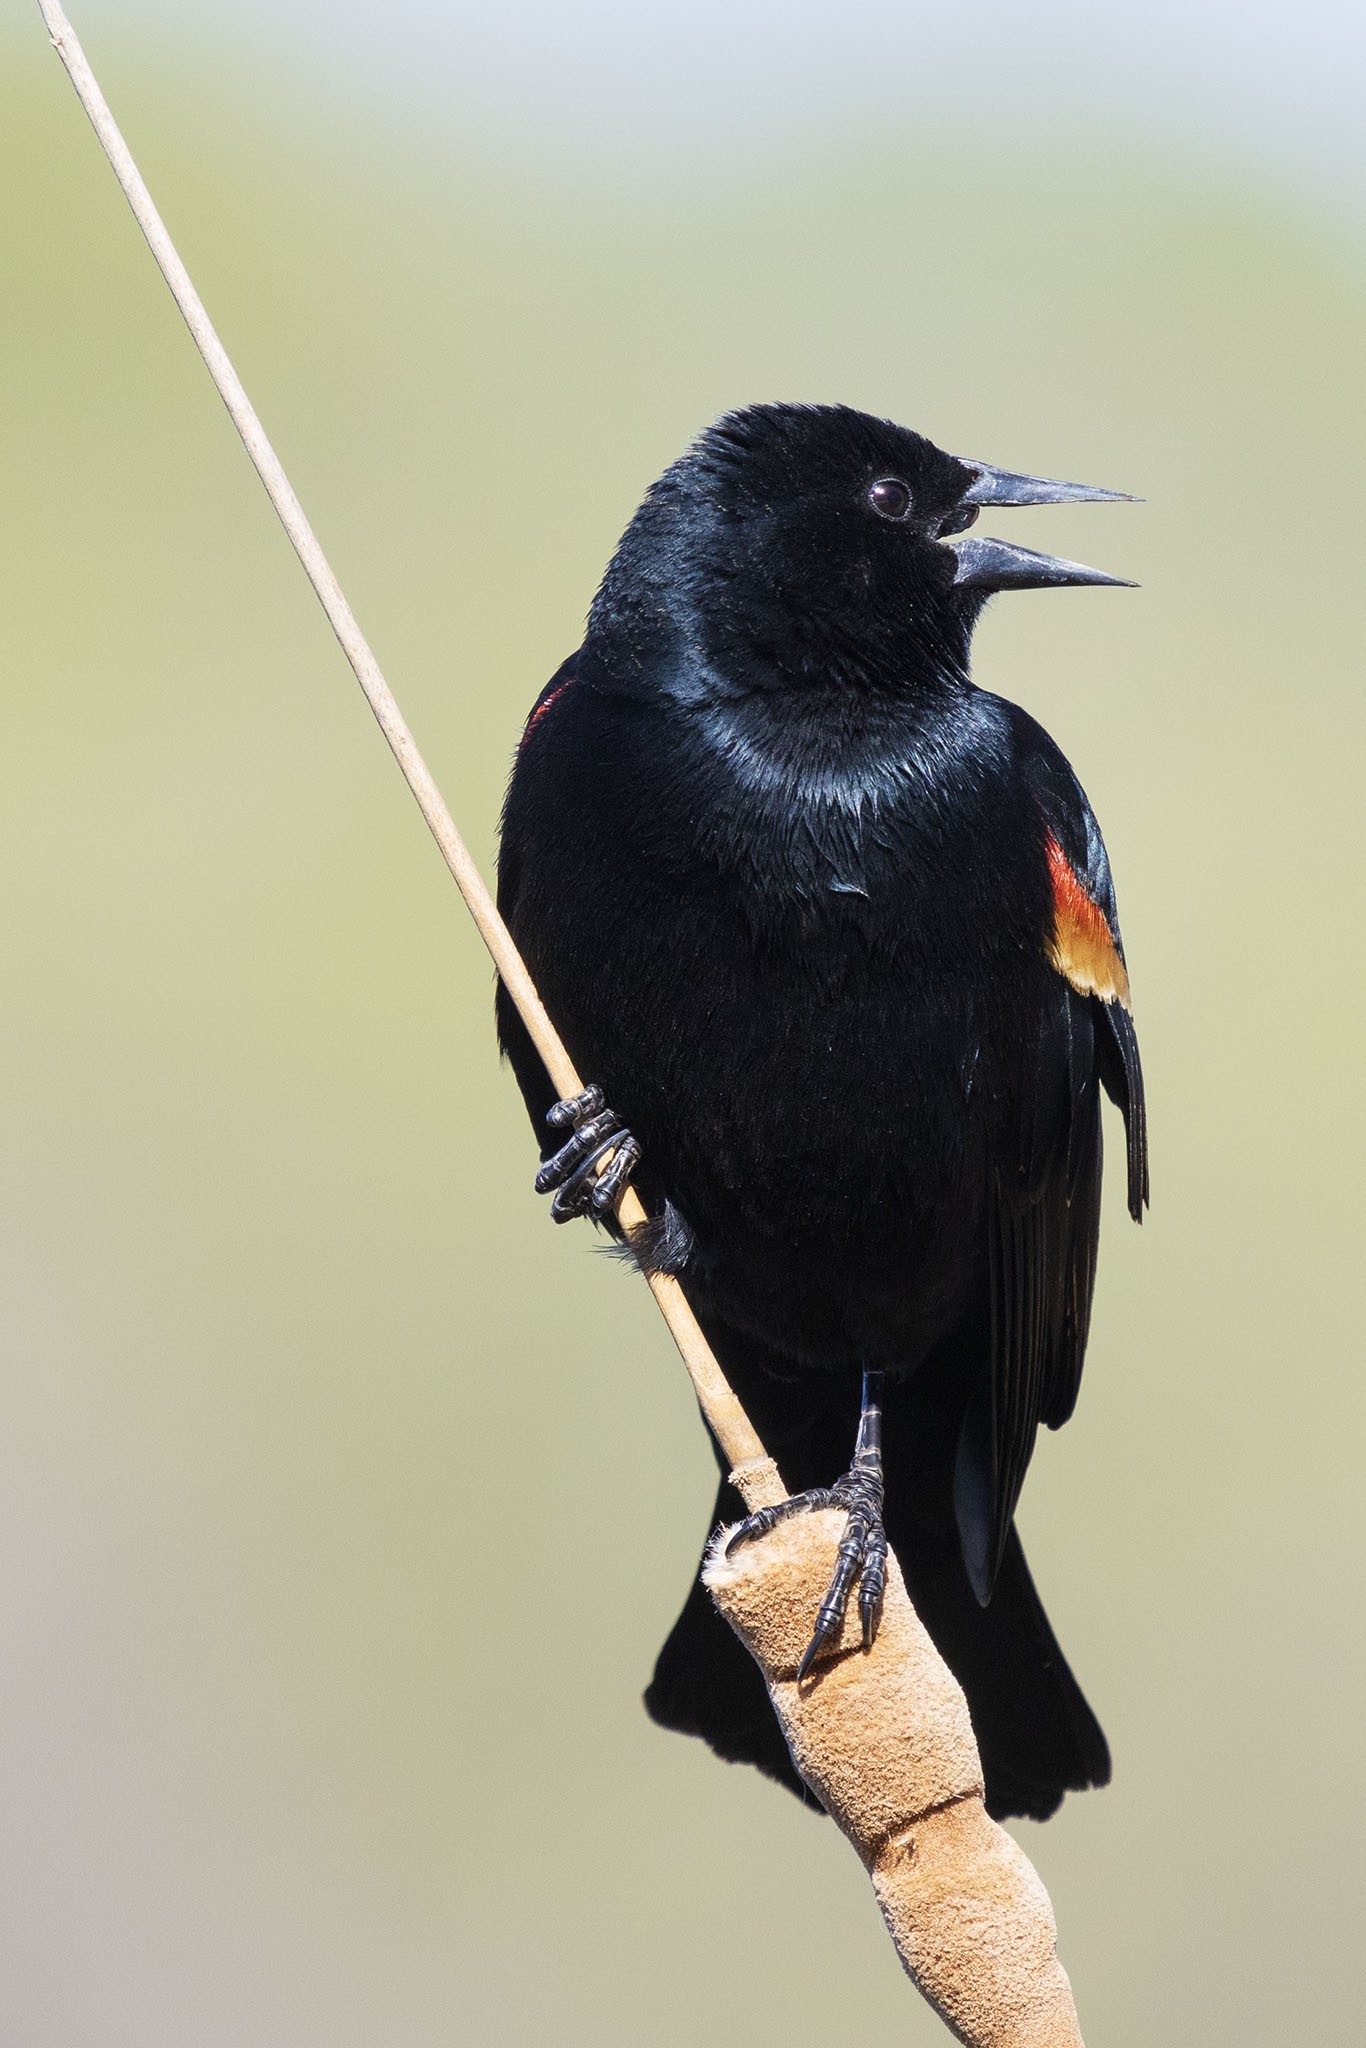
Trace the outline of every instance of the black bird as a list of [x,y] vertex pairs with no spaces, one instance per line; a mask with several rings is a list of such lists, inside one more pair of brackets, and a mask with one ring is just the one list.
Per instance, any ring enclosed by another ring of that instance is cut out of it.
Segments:
[[[1149,1193],[1143,1088],[1109,866],[1096,819],[1067,761],[1037,722],[968,677],[973,624],[994,591],[1119,580],[993,539],[959,538],[981,508],[1120,497],[955,458],[914,432],[844,407],[766,404],[723,416],[653,485],[622,539],[591,610],[585,640],[536,701],[520,744],[503,820],[498,900],[575,1062],[596,1087],[560,1106],[510,1002],[499,992],[498,1029],[543,1144],[558,1219],[586,1211],[606,1220],[628,1171],[653,1219],[632,1248],[643,1261],[679,1274],[711,1343],[793,1490],[850,1509],[842,1567],[813,1627],[816,1656],[859,1575],[865,1636],[875,1628],[888,1540],[921,1616],[966,1692],[983,1757],[990,1811],[1047,1817],[1067,1790],[1108,1780],[1109,1751],[1035,1593],[1012,1518],[1039,1424],[1062,1425],[1076,1401],[1093,1291],[1100,1205],[1102,1087],[1124,1113],[1129,1211],[1139,1221]],[[695,1584],[645,1694],[651,1715],[802,1790],[752,1662]],[[714,1515],[735,1521],[744,1506],[723,1481]]]

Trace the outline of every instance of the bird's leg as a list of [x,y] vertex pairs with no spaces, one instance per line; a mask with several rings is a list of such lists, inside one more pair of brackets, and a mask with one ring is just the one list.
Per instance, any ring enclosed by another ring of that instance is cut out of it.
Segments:
[[[555,1192],[551,1208],[552,1220],[559,1224],[586,1213],[599,1220],[611,1212],[641,1157],[641,1146],[605,1103],[601,1088],[591,1084],[579,1095],[559,1101],[549,1110],[546,1120],[553,1130],[570,1130],[568,1141],[541,1167],[534,1184],[537,1193]],[[611,1153],[610,1161],[598,1171],[604,1156]]]
[[727,1544],[728,1555],[741,1544],[761,1536],[792,1515],[831,1507],[846,1509],[849,1521],[838,1551],[836,1568],[817,1615],[814,1632],[798,1667],[798,1680],[805,1679],[822,1650],[840,1634],[855,1577],[860,1578],[859,1605],[864,1649],[874,1641],[885,1589],[888,1547],[882,1517],[884,1486],[882,1463],[882,1371],[863,1372],[860,1421],[851,1469],[830,1488],[811,1489],[750,1515],[739,1525]]

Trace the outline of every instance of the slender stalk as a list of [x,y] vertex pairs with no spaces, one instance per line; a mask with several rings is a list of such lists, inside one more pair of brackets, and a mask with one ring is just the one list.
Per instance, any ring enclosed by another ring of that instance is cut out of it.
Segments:
[[[106,101],[78,39],[58,0],[37,0],[50,36],[192,337],[491,956],[561,1097],[577,1094],[584,1085],[542,1003],[534,983],[464,841],[274,449],[178,253]],[[777,1471],[711,1351],[679,1285],[671,1275],[651,1275],[649,1283],[687,1369],[706,1420],[732,1467],[737,1486],[751,1509],[785,1497]],[[620,1221],[629,1229],[646,1218],[638,1197],[628,1188],[617,1207]]]

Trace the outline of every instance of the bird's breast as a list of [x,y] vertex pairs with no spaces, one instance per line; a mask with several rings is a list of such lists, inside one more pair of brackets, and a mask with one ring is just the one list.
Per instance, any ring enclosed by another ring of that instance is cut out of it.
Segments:
[[1018,1089],[1018,1056],[1052,975],[1044,956],[1047,873],[1041,850],[1027,855],[1029,819],[1009,782],[941,762],[838,787],[805,778],[788,791],[735,776],[664,723],[643,719],[629,731],[582,735],[572,778],[555,762],[555,800],[533,808],[537,838],[516,839],[528,812],[509,802],[509,828],[524,878],[509,909],[543,993],[581,1073],[598,1082],[644,1146],[641,1191],[675,1204],[695,1233],[698,1303],[734,1317],[743,1311],[814,1344],[847,1345],[853,1314],[915,1351],[905,1317],[932,1331],[971,1285],[985,1189]]

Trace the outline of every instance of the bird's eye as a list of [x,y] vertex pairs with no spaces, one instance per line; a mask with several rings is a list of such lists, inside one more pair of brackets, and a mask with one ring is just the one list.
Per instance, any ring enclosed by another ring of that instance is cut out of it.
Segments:
[[891,520],[904,520],[912,508],[912,495],[908,486],[901,480],[893,477],[885,477],[873,483],[868,492],[868,500],[872,507],[881,517]]
[[948,514],[938,527],[938,537],[942,538],[962,532],[974,524],[979,516],[979,507],[963,507],[955,512]]

